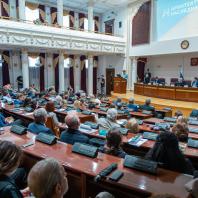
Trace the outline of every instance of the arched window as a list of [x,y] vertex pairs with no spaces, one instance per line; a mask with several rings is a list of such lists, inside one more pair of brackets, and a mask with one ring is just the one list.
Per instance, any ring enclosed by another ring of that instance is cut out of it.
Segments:
[[63,26],[66,27],[70,27],[70,15],[65,15],[67,16],[63,16]]
[[88,59],[85,60],[85,66],[87,70],[88,68]]
[[88,30],[88,19],[86,18],[84,18],[84,30]]
[[26,6],[25,8],[25,12],[26,20],[28,21],[32,21],[33,22],[39,19],[39,9],[35,9],[33,10],[29,8]]
[[41,64],[40,61],[40,57],[38,56],[32,57],[28,56],[29,68],[29,77],[30,85],[34,85],[39,91],[40,89],[40,68]]
[[29,67],[39,67],[40,65],[40,57],[33,57],[35,58],[31,57],[28,57]]

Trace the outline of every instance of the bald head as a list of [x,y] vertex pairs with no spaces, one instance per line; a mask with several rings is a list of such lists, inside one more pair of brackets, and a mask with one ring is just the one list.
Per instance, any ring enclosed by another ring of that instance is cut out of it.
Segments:
[[78,116],[76,114],[72,113],[70,114],[68,114],[65,119],[65,122],[68,127],[69,128],[74,129],[78,129],[80,125],[80,121]]
[[63,167],[60,165],[58,161],[52,158],[50,158],[40,161],[36,164],[33,167],[30,171],[28,177],[28,185],[30,189],[30,190],[34,195],[35,197],[40,198],[53,197],[62,198],[65,193],[66,193],[68,189],[68,185],[67,181],[66,174]]

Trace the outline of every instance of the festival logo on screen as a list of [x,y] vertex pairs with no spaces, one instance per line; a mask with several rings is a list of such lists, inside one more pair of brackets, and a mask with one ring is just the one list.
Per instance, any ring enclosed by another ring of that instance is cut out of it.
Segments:
[[160,40],[167,40],[177,38],[184,38],[188,36],[193,36],[197,34],[198,32],[198,24],[196,20],[194,20],[198,18],[198,0],[157,0],[156,5],[156,9],[157,15],[156,13],[157,27],[157,39]]

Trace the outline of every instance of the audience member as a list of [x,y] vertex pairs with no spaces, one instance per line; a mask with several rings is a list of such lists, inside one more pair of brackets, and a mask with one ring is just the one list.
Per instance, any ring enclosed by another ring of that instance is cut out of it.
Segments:
[[122,150],[121,146],[122,142],[122,136],[119,131],[118,129],[113,129],[107,133],[106,140],[107,141],[105,146],[100,148],[100,151],[104,153],[116,156],[123,158],[125,157],[126,153]]
[[74,103],[74,108],[77,112],[81,112],[81,108],[80,110],[81,106],[81,102],[79,100],[75,100]]
[[65,171],[58,161],[52,158],[49,158],[44,160],[40,161],[36,164],[33,167],[30,171],[28,177],[28,185],[30,189],[30,190],[36,198],[63,198],[63,196],[67,193],[68,189],[68,185],[67,176]]
[[139,125],[136,119],[134,118],[130,118],[132,119],[128,120],[126,125],[125,128],[129,129],[130,132],[137,134],[139,131]]
[[68,127],[68,129],[67,129],[63,132],[61,134],[60,140],[63,142],[70,144],[74,144],[76,142],[87,143],[89,142],[89,138],[85,135],[84,135],[79,131],[80,121],[77,115],[73,113],[71,113],[67,115],[65,119],[65,122]]
[[193,198],[198,198],[198,178],[192,180],[186,184],[185,183],[185,188],[189,193],[190,191],[190,195],[191,194]]
[[45,123],[47,119],[47,112],[44,108],[40,108],[36,110],[35,110],[33,114],[34,118],[34,122],[29,124],[28,128],[28,132],[29,131],[35,134],[44,133],[50,134],[54,135],[54,134],[51,129],[47,128],[45,125]]
[[45,108],[47,112],[49,118],[50,116],[52,118],[55,125],[56,126],[58,127],[61,123],[59,122],[55,112],[54,113],[55,108],[54,103],[53,101],[50,101],[46,104]]
[[189,160],[185,158],[181,151],[180,152],[178,140],[175,134],[170,132],[161,132],[158,136],[154,146],[153,147],[147,154],[146,157],[147,159],[161,163],[164,168],[183,173],[188,174],[193,174],[194,169],[192,165]]
[[153,113],[154,115],[155,111],[155,109],[152,105],[151,107],[151,99],[146,99],[145,104],[140,106],[140,109],[143,110],[149,111]]
[[174,115],[177,119],[179,116],[183,116],[183,113],[179,110],[177,110]]
[[174,125],[172,129],[172,131],[177,137],[179,141],[183,142],[187,142],[188,138],[189,129],[188,128],[185,124],[179,123],[175,125]]
[[134,104],[134,100],[135,99],[131,98],[130,97],[129,102],[127,106],[128,109],[133,111],[137,112],[139,107],[138,105]]
[[22,156],[22,151],[19,147],[12,143],[8,141],[0,141],[0,197],[3,198],[23,198],[23,196],[19,188],[24,187],[25,179],[25,173],[22,169],[18,169]]
[[99,129],[110,130],[117,127],[120,127],[119,123],[118,125],[116,121],[117,117],[117,110],[113,108],[112,108],[108,110],[107,113],[107,117],[105,118],[101,118],[98,120],[99,128]]

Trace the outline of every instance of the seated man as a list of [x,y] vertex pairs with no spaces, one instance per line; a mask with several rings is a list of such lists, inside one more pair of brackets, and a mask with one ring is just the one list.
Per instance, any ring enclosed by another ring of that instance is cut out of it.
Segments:
[[114,103],[117,107],[117,103],[122,103],[122,99],[118,97],[117,98],[116,102],[115,100]]
[[137,112],[139,107],[138,105],[134,104],[134,99],[132,98],[129,99],[129,104],[127,106],[128,109],[133,111]]
[[3,127],[11,125],[14,121],[14,118],[12,117],[4,117],[4,116],[1,112],[0,114],[0,127]]
[[196,77],[195,77],[193,82],[192,83],[192,87],[197,88],[198,88],[198,78]]
[[179,78],[178,82],[175,83],[175,86],[182,87],[184,87],[185,83],[183,78]]
[[85,135],[84,135],[79,131],[80,121],[77,115],[73,113],[71,113],[65,117],[65,122],[68,127],[68,129],[67,129],[63,132],[61,134],[60,140],[63,142],[70,144],[72,144],[72,145],[76,142],[87,143],[89,142],[89,138]]
[[28,128],[28,132],[29,131],[35,134],[44,133],[50,134],[54,135],[54,134],[51,129],[47,128],[45,125],[45,123],[47,119],[47,113],[45,109],[43,108],[38,108],[40,109],[36,109],[33,114],[34,118],[34,122],[29,124]]
[[155,109],[152,105],[151,107],[151,100],[150,99],[146,99],[145,104],[140,106],[141,111],[142,110],[151,111],[152,115],[153,114],[155,113]]
[[118,125],[116,121],[117,119],[117,110],[113,108],[112,108],[108,110],[107,113],[107,117],[105,118],[101,118],[98,120],[99,128],[99,129],[110,130],[113,128],[115,128],[120,127],[119,123]]
[[68,190],[68,183],[65,170],[64,169],[57,160],[56,160],[52,158],[49,158],[44,160],[40,161],[36,164],[33,167],[30,171],[28,177],[28,185],[30,189],[30,190],[36,198],[48,198],[52,197],[61,198],[65,195]]

